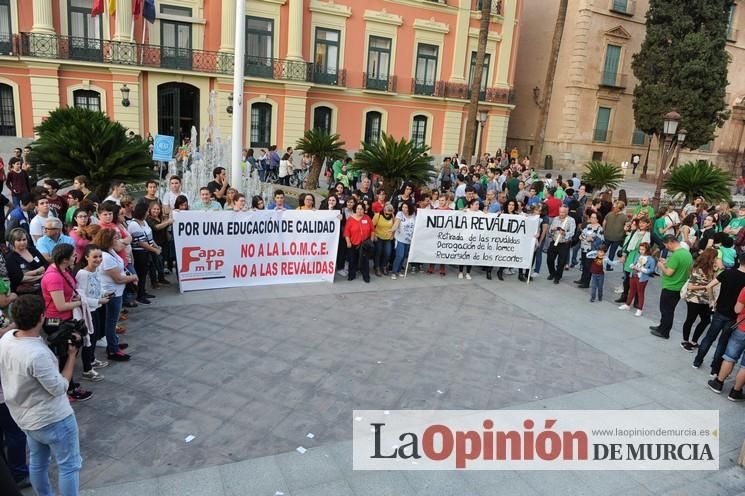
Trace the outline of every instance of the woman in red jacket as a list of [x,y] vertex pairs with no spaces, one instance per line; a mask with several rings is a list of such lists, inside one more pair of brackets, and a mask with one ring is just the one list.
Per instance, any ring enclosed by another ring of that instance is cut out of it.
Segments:
[[344,235],[346,242],[348,257],[348,281],[355,280],[358,266],[366,283],[370,283],[369,264],[369,249],[372,245],[371,244],[363,245],[367,241],[374,241],[374,234],[372,222],[369,216],[365,215],[365,208],[363,204],[357,203],[353,208],[354,214],[348,217],[344,228]]

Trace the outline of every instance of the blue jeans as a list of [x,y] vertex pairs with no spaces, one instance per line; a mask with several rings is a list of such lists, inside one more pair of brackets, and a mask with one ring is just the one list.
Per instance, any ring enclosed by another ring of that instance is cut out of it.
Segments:
[[591,285],[591,300],[597,298],[602,301],[603,296],[604,274],[592,274],[590,283]]
[[727,317],[718,312],[714,312],[710,326],[699,346],[699,348],[693,363],[697,367],[701,365],[710,348],[721,332],[721,336],[718,343],[711,365],[711,369],[712,373],[718,373],[722,360],[722,355],[724,354],[731,332],[730,327],[734,324],[734,320]]
[[77,496],[79,492],[79,475],[82,464],[79,445],[78,428],[74,413],[65,418],[38,430],[26,431],[29,448],[29,461],[30,480],[37,496],[56,496],[49,479],[49,466],[53,454],[59,469],[59,488],[61,496]]
[[399,273],[404,259],[408,256],[410,245],[405,243],[397,242],[395,249],[395,257],[393,265],[393,273],[397,274]]
[[533,272],[536,274],[540,273],[540,271],[542,264],[543,252],[542,247],[543,243],[536,248],[534,255],[534,267]]
[[581,244],[579,242],[578,244],[572,247],[571,250],[571,258],[570,265],[575,267],[578,263],[578,252],[579,254],[581,248]]
[[107,342],[107,352],[112,354],[120,351],[118,336],[116,332],[116,326],[119,319],[123,298],[122,296],[113,296],[103,308],[105,309],[105,334]]
[[3,439],[7,455],[7,465],[11,472],[14,480],[17,482],[27,477],[29,473],[26,461],[26,436],[13,419],[5,403],[0,403],[0,451],[3,450]]
[[387,270],[388,262],[390,258],[393,247],[393,240],[383,240],[379,239],[375,242],[374,249],[374,268],[381,270]]
[[[736,363],[745,349],[745,332],[739,330],[733,330],[727,343],[726,350],[722,358],[726,361]],[[741,363],[741,366],[745,366],[745,363]]]
[[[130,303],[134,302],[136,298],[137,294],[135,290],[136,286],[128,283],[125,287],[123,295],[123,302]],[[137,274],[134,264],[128,264],[126,269],[132,274]]]

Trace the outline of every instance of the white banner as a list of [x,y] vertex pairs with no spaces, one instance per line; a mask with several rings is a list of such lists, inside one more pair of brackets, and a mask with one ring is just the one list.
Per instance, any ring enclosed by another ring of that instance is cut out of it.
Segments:
[[340,227],[337,211],[266,211],[232,212],[175,211],[173,229],[181,291],[221,288],[229,287],[326,281],[333,282]]
[[719,470],[719,412],[715,410],[514,410],[495,411],[456,410],[355,410],[353,424],[353,470]]
[[418,211],[408,262],[437,263],[455,265],[466,265],[508,267],[527,269],[531,268],[535,241],[540,221],[538,217],[501,214],[487,214],[476,212],[448,211],[423,209]]

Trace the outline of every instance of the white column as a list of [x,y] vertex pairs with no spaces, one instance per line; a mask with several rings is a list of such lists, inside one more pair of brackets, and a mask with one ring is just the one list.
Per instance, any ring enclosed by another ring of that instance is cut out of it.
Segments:
[[132,0],[116,0],[115,33],[112,39],[114,41],[133,42],[133,35]]
[[469,40],[469,32],[471,0],[461,0],[457,16],[455,36],[455,44],[450,81],[456,83],[466,83],[465,70],[467,62],[470,62],[470,54],[466,54]]
[[289,14],[288,37],[288,47],[287,58],[291,60],[303,61],[302,51],[303,29],[303,0],[289,0]]
[[222,2],[221,23],[221,41],[219,50],[222,52],[234,53],[235,26],[236,4],[231,0]]
[[42,34],[55,34],[53,22],[52,0],[33,0],[33,19],[32,32]]

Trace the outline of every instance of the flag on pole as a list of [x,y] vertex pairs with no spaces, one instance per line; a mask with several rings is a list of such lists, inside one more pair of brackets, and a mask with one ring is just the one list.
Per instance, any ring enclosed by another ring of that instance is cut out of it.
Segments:
[[104,11],[104,0],[93,0],[93,3],[91,11],[91,16],[95,17],[96,16],[102,14]]
[[108,0],[108,11],[110,16],[114,16],[116,13],[116,0]]
[[142,0],[133,0],[133,5],[132,9],[133,17],[136,18],[142,15],[142,10],[143,6],[142,4]]
[[156,18],[156,11],[155,0],[144,0],[143,12],[143,16],[149,23],[154,23]]

